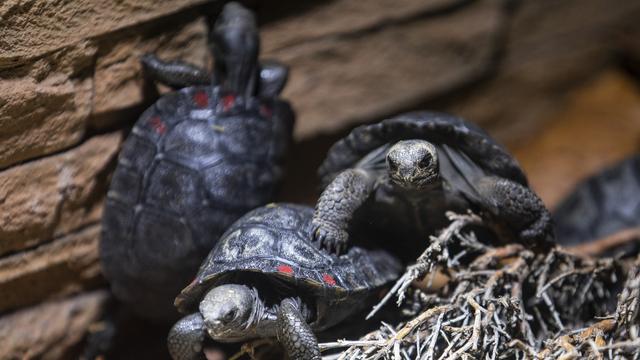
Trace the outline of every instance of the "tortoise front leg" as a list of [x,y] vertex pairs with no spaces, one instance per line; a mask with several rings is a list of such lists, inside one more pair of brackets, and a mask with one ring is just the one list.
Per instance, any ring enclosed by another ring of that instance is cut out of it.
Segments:
[[146,75],[150,77],[154,80],[176,89],[197,85],[207,85],[211,84],[212,79],[207,71],[196,66],[182,61],[165,61],[161,60],[152,54],[146,54],[141,59]]
[[312,222],[314,228],[313,235],[323,248],[340,253],[345,249],[348,243],[348,228],[354,213],[367,199],[373,191],[374,185],[374,177],[366,171],[361,169],[347,169],[338,175],[325,189],[317,202]]
[[479,204],[500,222],[505,224],[516,234],[518,242],[531,245],[548,246],[554,241],[554,233],[550,214],[541,199],[527,187],[507,179],[496,177],[486,177],[479,180],[478,188],[483,204]]
[[277,336],[278,340],[284,347],[290,359],[294,360],[320,360],[321,356],[317,340],[305,318],[303,316],[296,301],[289,298],[281,301],[277,314]]
[[205,338],[206,332],[204,321],[202,316],[199,312],[184,317],[173,326],[169,333],[167,342],[170,355],[175,360],[206,360],[203,350],[203,343]]

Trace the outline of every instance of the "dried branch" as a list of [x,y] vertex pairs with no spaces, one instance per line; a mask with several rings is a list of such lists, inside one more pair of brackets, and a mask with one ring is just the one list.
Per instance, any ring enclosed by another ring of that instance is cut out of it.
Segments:
[[588,256],[598,256],[612,249],[621,247],[626,244],[637,243],[640,241],[640,227],[631,228],[622,230],[596,240],[573,246],[567,248],[568,251],[577,255]]
[[437,265],[448,265],[453,268],[453,264],[449,263],[454,259],[449,256],[448,249],[451,243],[457,239],[465,243],[470,247],[481,248],[486,247],[479,243],[475,238],[462,235],[461,230],[470,225],[479,225],[483,224],[482,219],[477,215],[469,211],[466,215],[461,215],[450,212],[445,213],[447,217],[452,223],[440,233],[437,237],[431,236],[429,246],[417,259],[416,264],[409,266],[406,271],[394,285],[390,291],[385,296],[372,310],[366,317],[368,319],[377,313],[388,301],[392,296],[397,295],[397,304],[400,305],[404,299],[407,290],[413,282],[428,273],[434,273]]
[[[536,254],[517,244],[493,247],[480,243],[472,233],[462,233],[467,225],[482,225],[482,220],[474,214],[457,215],[448,213],[451,224],[436,237],[431,237],[431,243],[414,265],[410,266],[388,294],[373,310],[371,315],[380,309],[393,295],[398,297],[399,312],[416,314],[412,320],[391,325],[386,324],[359,340],[322,344],[322,349],[347,347],[337,359],[486,359],[524,358],[533,359],[640,359],[638,318],[640,311],[640,256],[631,266],[621,260],[605,258],[600,259],[577,255],[558,247],[546,253]],[[413,286],[415,280],[438,269],[447,270],[449,282],[432,294],[426,295]],[[407,293],[414,295],[407,303]]]

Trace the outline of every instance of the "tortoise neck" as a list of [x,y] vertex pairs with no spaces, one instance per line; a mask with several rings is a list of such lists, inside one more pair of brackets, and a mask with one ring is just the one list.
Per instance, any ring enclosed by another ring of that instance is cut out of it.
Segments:
[[437,192],[442,191],[443,187],[443,180],[439,177],[434,181],[428,185],[419,188],[415,188],[402,185],[395,183],[388,175],[385,180],[387,188],[396,193],[404,194],[412,198],[418,200],[424,197],[429,196]]
[[260,298],[257,289],[251,287],[252,303],[252,311],[247,321],[246,328],[247,329],[257,328],[259,326],[260,322],[264,320],[266,313],[264,302]]

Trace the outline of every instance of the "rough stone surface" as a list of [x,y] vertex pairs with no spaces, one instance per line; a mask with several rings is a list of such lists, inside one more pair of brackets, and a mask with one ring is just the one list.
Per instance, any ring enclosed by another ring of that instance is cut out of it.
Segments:
[[[94,119],[90,124],[99,127],[105,126],[102,113],[111,112],[134,107],[141,104],[148,104],[152,99],[144,92],[145,88],[139,58],[146,53],[154,53],[163,59],[180,59],[201,66],[206,66],[209,57],[209,53],[206,41],[207,26],[204,18],[199,18],[194,21],[184,24],[167,21],[161,26],[157,25],[140,27],[132,31],[123,32],[105,39],[100,44],[95,66],[93,107]],[[119,112],[115,116],[123,116]],[[138,113],[143,109],[137,109]],[[116,118],[115,121],[123,121]]]
[[167,15],[190,6],[205,2],[204,0],[133,0],[111,1],[89,0],[63,1],[37,1],[5,0],[0,5],[0,64],[0,68],[12,67],[51,52],[84,40]]
[[144,52],[155,52],[167,59],[181,58],[203,66],[207,58],[206,37],[206,24],[201,17],[192,22],[189,17],[180,17],[175,20],[167,20],[149,25],[142,25],[132,30],[118,32],[104,39],[87,41],[56,51],[30,63],[0,72],[0,129],[0,169],[11,164],[58,151],[76,144],[80,141],[87,127],[100,128],[135,118],[136,114],[117,112],[123,109],[130,109],[139,113],[143,110],[139,105],[146,105],[153,100],[148,93],[146,99],[139,59]]
[[[261,30],[262,41],[261,46],[267,54],[295,47],[303,43],[308,43],[321,38],[336,38],[374,30],[381,27],[408,21],[413,18],[423,18],[427,16],[432,16],[460,5],[467,0],[424,0],[420,1],[412,0],[370,0],[366,1],[356,0],[344,0],[334,1],[314,0],[302,2],[295,0],[272,2],[257,2],[254,6],[259,15],[259,20],[267,23]],[[287,16],[282,14],[292,14]]]
[[[290,98],[299,116],[296,131],[297,138],[304,138],[320,132],[329,132],[360,122],[377,118],[416,103],[423,99],[438,95],[477,79],[489,69],[496,51],[497,40],[503,19],[500,3],[495,1],[483,1],[454,10],[445,16],[406,17],[406,21],[386,22],[382,20],[375,26],[339,36],[330,35],[278,50],[266,51],[264,55],[283,61],[293,69],[290,81],[283,95]],[[269,26],[265,26],[265,42],[269,41]],[[426,2],[423,6],[428,8],[430,4]],[[366,14],[356,13],[364,18]]]
[[80,146],[64,153],[28,163],[0,172],[0,255],[8,252],[30,247],[98,220],[100,216],[102,203],[110,171],[114,165],[115,158],[121,139],[120,133],[113,133],[92,138]]
[[100,270],[98,260],[98,242],[100,231],[99,225],[95,224],[32,250],[19,253],[0,259],[0,313],[27,305],[31,305],[49,298],[57,298],[80,291],[99,284]]
[[71,358],[70,349],[78,343],[86,333],[91,325],[99,318],[107,295],[106,291],[95,291],[67,299],[45,303],[10,314],[0,318],[0,358],[8,360],[21,359],[41,359],[45,360]]
[[[307,6],[302,16],[282,16],[263,26],[264,49],[267,56],[284,60],[294,69],[290,83],[285,92],[292,100],[299,115],[296,138],[304,139],[412,108],[434,106],[461,114],[492,127],[504,129],[504,134],[515,132],[525,134],[538,126],[539,118],[547,117],[562,106],[564,93],[603,67],[611,63],[613,50],[618,48],[617,33],[620,29],[637,28],[640,6],[637,1],[621,1],[614,8],[607,0],[527,1],[508,2],[489,0],[474,2],[455,1],[427,2],[404,0],[401,6],[389,6],[385,1],[361,2],[342,0]],[[268,15],[292,5],[285,1],[282,7],[268,10],[266,4],[259,7]],[[485,74],[482,82],[477,79]]]
[[[612,8],[606,0],[520,1],[513,11],[507,11],[503,1],[485,0],[474,2],[459,0],[404,0],[390,7],[387,0],[366,1],[338,0],[329,2],[313,1],[303,4],[287,1],[273,5],[256,1],[259,16],[266,22],[262,28],[264,56],[282,60],[293,69],[290,83],[285,92],[300,114],[295,136],[304,139],[416,107],[455,92],[443,108],[511,133],[525,133],[537,126],[537,119],[559,109],[563,93],[594,71],[610,63],[612,50],[619,43],[611,40],[618,28],[633,28],[640,11],[640,2],[625,1]],[[91,5],[92,0],[83,0],[73,5],[56,5],[61,17],[69,16],[66,8],[89,9],[75,19],[73,35],[47,34],[48,25],[39,29],[45,34],[34,40],[49,46],[59,40],[61,45],[44,51],[38,46],[30,47],[32,55],[18,51],[24,44],[15,45],[6,34],[0,38],[0,47],[7,45],[23,65],[0,72],[0,78],[11,86],[0,87],[0,127],[6,130],[0,136],[0,168],[72,146],[80,140],[86,126],[99,129],[130,123],[156,96],[144,86],[137,59],[145,51],[156,51],[164,58],[182,58],[201,65],[209,61],[206,48],[204,20],[191,9],[168,19],[157,18],[200,1],[161,2],[150,11],[147,0],[132,9],[130,0],[118,5]],[[8,1],[0,11],[8,21],[0,26],[13,32],[21,21],[48,14],[45,5],[31,5]],[[93,18],[97,9],[104,13],[95,27],[83,32],[82,22]],[[112,14],[132,13],[130,20]],[[460,91],[464,86],[473,85],[471,91]],[[29,24],[25,33],[38,30]]]
[[85,122],[91,111],[92,78],[83,76],[90,68],[96,48],[87,41],[77,46],[64,49],[22,67],[0,73],[0,130],[0,169],[20,161],[53,152],[79,142],[84,133]]

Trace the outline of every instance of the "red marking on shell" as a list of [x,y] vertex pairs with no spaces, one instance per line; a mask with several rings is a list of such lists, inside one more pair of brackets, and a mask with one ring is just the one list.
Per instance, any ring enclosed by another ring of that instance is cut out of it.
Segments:
[[227,95],[225,95],[222,99],[223,110],[225,111],[229,111],[233,106],[235,103],[235,95],[231,94]]
[[329,285],[334,286],[336,285],[336,281],[335,280],[331,275],[327,274],[323,274],[323,276],[322,277],[324,282]]
[[155,130],[155,132],[161,135],[165,133],[166,131],[166,126],[159,116],[153,116],[149,121],[150,126]]
[[294,271],[292,267],[287,265],[282,264],[277,267],[277,271],[281,273],[288,274],[293,274]]
[[193,99],[197,106],[202,107],[206,107],[208,104],[209,99],[208,98],[207,94],[203,91],[199,91],[194,94]]
[[272,115],[272,109],[266,105],[261,105],[260,108],[260,114],[265,117],[271,117]]

